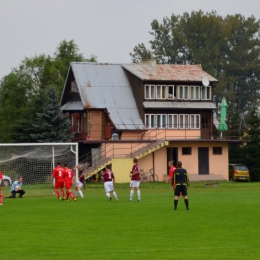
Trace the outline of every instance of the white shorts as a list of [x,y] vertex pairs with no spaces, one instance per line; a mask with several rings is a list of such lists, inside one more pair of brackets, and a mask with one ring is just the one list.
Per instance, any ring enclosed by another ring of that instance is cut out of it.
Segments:
[[139,188],[140,184],[140,181],[132,180],[131,179],[130,186],[132,188]]
[[82,182],[78,181],[76,183],[76,187],[78,187],[82,188],[84,185]]
[[110,192],[114,190],[114,188],[113,181],[107,181],[109,182],[105,182],[104,185],[105,192]]

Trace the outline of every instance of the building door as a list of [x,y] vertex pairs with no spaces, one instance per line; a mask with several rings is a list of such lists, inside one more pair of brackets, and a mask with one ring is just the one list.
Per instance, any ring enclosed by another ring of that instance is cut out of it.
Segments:
[[209,174],[209,148],[205,147],[199,147],[198,150],[198,160],[199,170],[198,168],[199,174]]
[[168,162],[172,160],[174,161],[173,166],[174,164],[175,168],[178,160],[178,148],[174,147],[169,147],[171,148],[167,148],[167,164],[168,166]]

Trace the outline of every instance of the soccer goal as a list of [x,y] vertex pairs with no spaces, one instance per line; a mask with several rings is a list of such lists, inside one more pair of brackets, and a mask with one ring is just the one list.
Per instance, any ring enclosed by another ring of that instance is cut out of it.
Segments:
[[[9,186],[4,188],[4,196],[9,195],[10,191],[10,186],[19,176],[23,176],[23,188],[26,192],[25,196],[44,196],[53,194],[52,170],[56,167],[56,163],[59,162],[62,164],[66,163],[72,170],[78,163],[78,143],[25,143],[21,144],[18,143],[14,144],[0,144],[0,169],[3,175],[7,176],[5,182]],[[76,167],[75,171],[76,179],[78,179],[78,171]]]

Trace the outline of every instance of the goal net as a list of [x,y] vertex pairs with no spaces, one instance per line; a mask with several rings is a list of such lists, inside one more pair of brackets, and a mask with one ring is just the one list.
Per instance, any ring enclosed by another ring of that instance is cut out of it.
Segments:
[[[56,163],[59,162],[62,164],[66,163],[68,167],[73,169],[78,163],[78,143],[28,143],[26,144],[0,144],[0,170],[4,176],[5,182],[8,186],[4,188],[4,196],[10,195],[10,186],[19,176],[23,177],[23,188],[26,192],[25,196],[44,196],[54,194],[54,190],[52,178],[52,170],[56,167]],[[75,173],[77,179],[78,177],[78,172],[76,168]]]

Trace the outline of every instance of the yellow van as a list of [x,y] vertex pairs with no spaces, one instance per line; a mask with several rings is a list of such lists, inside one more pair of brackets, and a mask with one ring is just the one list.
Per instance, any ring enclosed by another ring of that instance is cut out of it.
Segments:
[[240,180],[245,181],[249,181],[250,179],[250,175],[249,170],[246,165],[240,164],[229,164],[229,180],[232,181],[236,181]]

